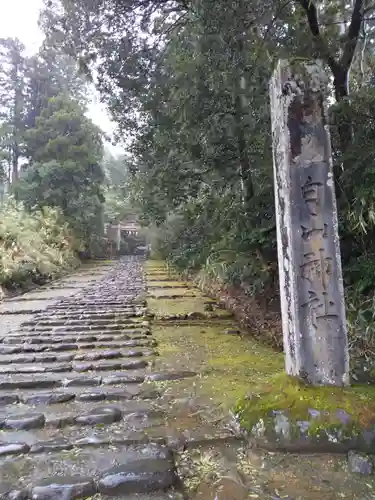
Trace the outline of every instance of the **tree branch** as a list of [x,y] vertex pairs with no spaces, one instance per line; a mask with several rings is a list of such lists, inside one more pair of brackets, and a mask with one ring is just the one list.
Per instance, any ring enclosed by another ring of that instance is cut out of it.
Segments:
[[347,35],[347,41],[344,48],[343,54],[340,60],[340,66],[344,69],[349,71],[354,55],[364,16],[363,12],[364,0],[355,0],[355,2],[353,10],[350,24]]
[[338,64],[334,57],[331,53],[328,46],[322,36],[320,32],[318,17],[318,13],[315,5],[312,0],[298,0],[300,4],[306,13],[308,23],[316,44],[321,53],[322,59],[323,57],[330,67],[333,73],[335,74],[338,68]]

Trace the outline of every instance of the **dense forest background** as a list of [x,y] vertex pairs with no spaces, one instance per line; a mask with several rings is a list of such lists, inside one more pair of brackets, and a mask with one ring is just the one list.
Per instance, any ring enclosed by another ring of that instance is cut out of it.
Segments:
[[126,183],[127,162],[125,157],[114,158],[103,146],[104,133],[85,116],[88,99],[88,78],[79,71],[76,61],[62,51],[51,36],[46,38],[38,53],[30,57],[25,57],[25,48],[18,39],[0,39],[0,265],[0,287],[11,287],[44,281],[78,264],[78,258],[101,254],[103,250],[103,235],[104,223],[114,221],[126,209],[127,197],[124,187]]
[[[90,249],[100,233],[98,221],[130,200],[149,232],[154,254],[185,270],[242,290],[245,296],[277,297],[277,262],[268,83],[277,59],[323,59],[331,78],[329,111],[343,262],[352,350],[371,357],[375,346],[375,189],[375,80],[374,76],[375,6],[371,1],[250,0],[46,0],[40,22],[46,36],[45,45],[36,57],[22,60],[22,49],[14,41],[2,43],[9,70],[1,100],[7,112],[2,130],[3,160],[15,182],[15,197],[27,207],[57,206],[72,233]],[[100,132],[84,116],[84,81],[93,81],[116,123],[118,136],[128,141],[128,157],[118,160],[125,175],[110,188],[105,178]],[[18,181],[15,171],[23,172]]]

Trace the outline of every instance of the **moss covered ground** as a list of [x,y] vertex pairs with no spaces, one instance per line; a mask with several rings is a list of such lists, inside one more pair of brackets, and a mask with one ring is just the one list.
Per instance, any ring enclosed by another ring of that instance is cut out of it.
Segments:
[[[224,333],[239,327],[225,310],[222,317],[207,318],[203,320],[179,322],[164,321],[163,316],[173,314],[205,313],[205,304],[211,300],[196,289],[196,297],[177,298],[149,299],[149,307],[158,319],[154,325],[154,334],[158,340],[161,357],[170,366],[197,371],[200,375],[199,380],[192,389],[196,395],[208,396],[226,408],[233,408],[239,413],[243,427],[249,429],[261,418],[269,415],[272,410],[285,410],[299,421],[307,418],[309,409],[321,410],[324,415],[324,424],[328,426],[336,423],[336,410],[343,410],[352,416],[352,426],[370,428],[375,422],[375,387],[358,385],[347,388],[319,387],[308,386],[284,374],[284,355],[253,339],[250,332],[243,332],[239,335]],[[178,276],[166,268],[163,262],[151,261],[146,264],[146,275],[153,280],[171,280],[175,286],[179,283]],[[184,391],[191,386],[191,381],[185,380],[175,383],[175,391]]]

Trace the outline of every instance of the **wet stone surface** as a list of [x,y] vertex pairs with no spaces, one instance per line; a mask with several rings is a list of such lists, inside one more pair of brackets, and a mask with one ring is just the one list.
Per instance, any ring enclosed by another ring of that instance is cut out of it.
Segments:
[[[126,258],[110,265],[97,264],[97,270],[89,269],[48,290],[27,294],[19,300],[13,299],[2,306],[2,310],[21,319],[0,332],[0,477],[1,481],[0,500],[16,498],[63,500],[79,498],[139,498],[143,500],[175,498],[174,488],[177,478],[172,452],[164,446],[166,431],[165,410],[168,406],[152,382],[194,376],[187,372],[152,373],[152,360],[158,355],[157,344],[152,335],[150,322],[146,320],[145,285],[141,259]],[[33,308],[34,314],[20,315],[21,310]],[[148,432],[153,425],[157,430],[148,437]],[[170,493],[157,493],[166,490]]]
[[15,443],[1,442],[0,440],[0,456],[7,455],[15,455],[20,454],[27,453],[30,449],[28,445],[24,443]]
[[45,416],[42,414],[22,414],[18,415],[14,415],[0,422],[0,429],[31,429],[40,428],[44,426],[45,422]]
[[33,500],[54,500],[60,498],[69,499],[82,498],[86,498],[96,493],[96,486],[91,478],[69,477],[54,477],[40,482],[39,484],[32,488],[32,492],[31,492]]
[[158,490],[163,490],[174,485],[177,481],[176,472],[174,466],[170,461],[157,459],[151,460],[144,459],[123,466],[115,467],[104,472],[99,480],[98,487],[100,493],[111,495],[135,493],[136,492],[148,492]]
[[[211,397],[214,380],[207,377],[204,366],[212,358],[211,345],[195,343],[192,357],[187,338],[190,329],[199,323],[199,336],[203,336],[207,319],[219,322],[217,329],[219,342],[244,342],[237,325],[225,319],[220,323],[218,308],[203,309],[208,299],[200,296],[198,289],[182,295],[184,313],[173,308],[173,302],[181,304],[179,296],[187,286],[166,275],[147,276],[159,307],[165,307],[169,325],[179,324],[182,329],[179,339],[185,357],[177,356],[170,341],[165,342],[166,327],[150,314],[145,302],[147,265],[137,258],[125,258],[117,262],[96,264],[81,270],[51,287],[51,294],[46,290],[28,294],[22,301],[13,300],[8,307],[14,320],[1,323],[4,315],[0,313],[0,500],[19,499],[161,500],[203,499],[208,500],[233,500],[245,498],[307,500],[334,500],[342,498],[353,500],[372,500],[373,476],[369,475],[371,459],[365,456],[352,457],[345,467],[337,462],[327,473],[324,459],[309,460],[281,454],[263,456],[261,452],[246,456],[241,451],[244,442],[233,430],[230,419]],[[21,307],[30,308],[37,299],[38,313],[20,315]],[[205,379],[211,393],[200,396],[196,389]],[[221,396],[226,389],[226,379],[219,389]],[[167,286],[171,292],[159,290]]]

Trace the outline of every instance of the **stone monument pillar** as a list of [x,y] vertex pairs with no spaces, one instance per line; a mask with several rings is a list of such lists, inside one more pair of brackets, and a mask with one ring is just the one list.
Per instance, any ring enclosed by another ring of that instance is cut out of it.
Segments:
[[328,80],[320,61],[296,62],[280,60],[270,83],[277,235],[283,335],[287,374],[297,376],[312,385],[349,385],[349,362],[344,297],[338,231],[338,225],[330,143],[330,136],[325,113],[325,92]]

